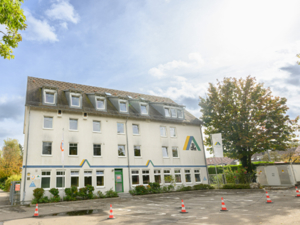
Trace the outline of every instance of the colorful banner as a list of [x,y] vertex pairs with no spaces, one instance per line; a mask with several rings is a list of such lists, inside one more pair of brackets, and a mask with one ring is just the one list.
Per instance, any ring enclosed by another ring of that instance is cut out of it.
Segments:
[[213,146],[214,154],[215,157],[223,157],[223,150],[222,141],[222,137],[221,133],[217,133],[215,134],[211,134],[212,146]]

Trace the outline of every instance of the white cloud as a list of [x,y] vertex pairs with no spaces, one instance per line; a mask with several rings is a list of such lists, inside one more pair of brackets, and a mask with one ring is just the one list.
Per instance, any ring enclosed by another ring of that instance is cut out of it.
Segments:
[[62,22],[61,24],[60,22],[60,26],[65,29],[68,29],[67,23],[66,22]]
[[168,76],[180,75],[186,73],[190,73],[194,71],[199,69],[204,63],[203,59],[199,53],[190,53],[188,57],[189,57],[190,62],[186,62],[181,60],[173,60],[173,61],[158,65],[157,67],[152,68],[147,72],[152,76],[160,78]]
[[75,24],[78,23],[79,19],[79,16],[75,11],[74,7],[70,4],[68,0],[59,0],[52,4],[50,9],[46,10],[45,14],[51,19],[54,20],[58,20],[75,23]]
[[25,13],[27,21],[26,20],[27,25],[28,25],[26,30],[23,32],[24,36],[24,38],[28,40],[39,41],[45,41],[54,42],[58,41],[57,35],[56,35],[54,27],[50,26],[46,20],[40,20],[35,18],[29,11],[25,11]]

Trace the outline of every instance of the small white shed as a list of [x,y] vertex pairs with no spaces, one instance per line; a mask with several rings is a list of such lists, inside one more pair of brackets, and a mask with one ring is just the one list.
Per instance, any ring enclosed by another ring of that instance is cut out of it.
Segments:
[[288,163],[280,163],[282,164],[278,164],[272,165],[266,164],[262,166],[258,166],[257,169],[257,182],[265,186],[293,186],[297,183],[300,182],[300,164],[295,164],[291,165]]

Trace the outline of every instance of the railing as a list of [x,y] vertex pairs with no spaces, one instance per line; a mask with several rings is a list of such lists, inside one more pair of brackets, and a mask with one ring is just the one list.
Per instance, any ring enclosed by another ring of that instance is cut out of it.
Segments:
[[20,185],[21,187],[20,181],[13,181],[12,183],[11,181],[10,192],[9,200],[11,204],[12,205],[20,204]]

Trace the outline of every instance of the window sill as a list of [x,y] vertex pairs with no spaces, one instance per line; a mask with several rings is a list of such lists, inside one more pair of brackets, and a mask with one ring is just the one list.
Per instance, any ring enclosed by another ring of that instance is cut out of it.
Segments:
[[178,157],[173,157],[173,159],[181,159]]
[[64,190],[65,188],[66,187],[60,188],[56,187],[56,189],[60,190]]
[[116,133],[119,135],[125,135],[125,133]]
[[96,133],[101,134],[103,132],[99,131],[93,131],[93,133]]
[[55,130],[52,128],[44,128],[43,126],[43,130]]
[[126,156],[118,156],[118,158],[126,158]]
[[52,188],[42,188],[46,191],[48,191]]
[[140,134],[133,134],[133,136],[140,136]]
[[104,189],[106,187],[104,186],[96,186],[96,188]]
[[134,156],[134,158],[138,159],[142,159],[142,157],[140,156]]
[[102,158],[102,156],[97,156],[93,155],[94,158]]
[[77,155],[67,155],[70,157],[80,157]]
[[78,132],[78,130],[73,130],[69,129],[70,132]]
[[51,155],[43,154],[40,156],[45,157],[52,157],[52,153]]

